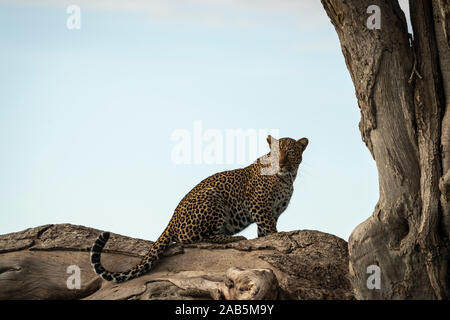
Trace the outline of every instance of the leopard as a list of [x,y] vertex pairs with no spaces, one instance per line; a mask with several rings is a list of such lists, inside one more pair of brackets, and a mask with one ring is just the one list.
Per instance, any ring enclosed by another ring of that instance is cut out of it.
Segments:
[[123,272],[107,271],[101,262],[101,254],[110,236],[110,232],[102,232],[95,241],[90,252],[90,261],[95,273],[105,280],[119,283],[139,277],[149,272],[167,248],[175,243],[184,244],[203,242],[224,244],[247,239],[240,235],[235,235],[256,222],[258,237],[263,237],[277,232],[277,222],[279,217],[287,208],[293,193],[293,183],[296,178],[303,154],[309,142],[307,138],[297,140],[288,137],[277,139],[268,134],[267,139],[270,151],[246,167],[217,173],[210,176],[199,183],[183,197],[174,211],[173,215],[164,231],[135,266]]

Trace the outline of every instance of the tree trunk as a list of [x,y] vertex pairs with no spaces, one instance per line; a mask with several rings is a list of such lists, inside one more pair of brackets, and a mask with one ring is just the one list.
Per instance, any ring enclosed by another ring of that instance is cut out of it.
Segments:
[[[449,0],[409,0],[414,36],[412,40],[408,33],[405,17],[396,0],[321,0],[323,5],[337,32],[348,69],[353,81],[361,114],[360,129],[363,139],[376,162],[379,177],[380,197],[372,216],[355,228],[349,239],[350,271],[356,297],[361,299],[449,299],[449,275],[448,256],[450,225],[450,158],[449,63]],[[378,6],[381,20],[380,28],[369,28],[368,20],[376,18],[372,5]],[[380,286],[373,286],[370,282],[376,274],[371,266],[378,266],[380,274]]]

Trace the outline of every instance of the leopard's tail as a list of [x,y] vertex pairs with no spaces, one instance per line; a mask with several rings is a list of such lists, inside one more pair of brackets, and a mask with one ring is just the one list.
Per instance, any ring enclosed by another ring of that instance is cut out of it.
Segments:
[[101,253],[110,236],[110,232],[103,232],[97,239],[91,249],[91,253],[90,257],[91,263],[96,273],[106,280],[116,282],[124,282],[140,276],[148,272],[160,255],[173,241],[167,229],[163,233],[152,246],[148,252],[137,265],[127,271],[121,272],[112,272],[105,269],[101,263]]

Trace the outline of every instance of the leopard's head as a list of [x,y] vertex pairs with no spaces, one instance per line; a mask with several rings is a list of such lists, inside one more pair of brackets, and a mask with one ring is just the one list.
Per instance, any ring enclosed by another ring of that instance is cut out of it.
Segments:
[[307,146],[309,142],[307,138],[302,138],[297,140],[290,138],[286,138],[276,139],[269,135],[267,138],[267,141],[269,145],[271,150],[270,154],[274,156],[279,160],[277,161],[278,167],[278,173],[282,174],[290,174],[296,176],[299,165],[302,161],[302,155]]

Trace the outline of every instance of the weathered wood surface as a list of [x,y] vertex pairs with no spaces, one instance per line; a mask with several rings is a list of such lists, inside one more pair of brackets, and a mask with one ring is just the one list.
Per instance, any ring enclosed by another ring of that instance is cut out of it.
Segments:
[[[81,226],[63,224],[42,226],[11,234],[0,235],[0,299],[259,299],[352,299],[353,295],[348,277],[348,260],[347,243],[338,237],[317,231],[302,231],[282,232],[265,237],[223,245],[203,243],[182,246],[176,245],[170,247],[161,259],[147,275],[118,285],[98,278],[91,268],[88,250],[101,231]],[[152,244],[148,241],[112,234],[101,258],[105,267],[115,271],[124,270],[138,262]],[[74,272],[66,273],[71,265],[80,267],[80,289],[70,289],[67,284],[75,285],[70,279]]]

